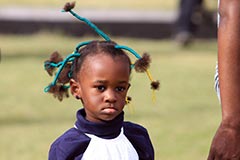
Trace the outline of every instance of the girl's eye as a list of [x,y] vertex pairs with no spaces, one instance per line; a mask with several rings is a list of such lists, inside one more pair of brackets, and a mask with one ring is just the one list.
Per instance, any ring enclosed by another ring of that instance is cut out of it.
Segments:
[[96,86],[97,90],[101,91],[101,92],[105,90],[105,87],[103,86]]
[[116,91],[122,92],[126,90],[126,88],[124,87],[118,87],[117,86]]

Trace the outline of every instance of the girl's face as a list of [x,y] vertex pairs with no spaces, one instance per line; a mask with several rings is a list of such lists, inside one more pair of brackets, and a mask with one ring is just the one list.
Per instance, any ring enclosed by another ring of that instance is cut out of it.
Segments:
[[130,86],[129,81],[130,73],[129,69],[129,65],[126,60],[121,57],[117,57],[113,58],[111,56],[104,54],[98,54],[96,55],[87,57],[83,63],[81,69],[78,74],[77,82],[73,82],[74,80],[71,81],[71,89],[74,96],[79,96],[82,100],[86,113],[86,119],[93,122],[108,121],[113,119],[121,113],[124,107],[127,93],[129,86]]

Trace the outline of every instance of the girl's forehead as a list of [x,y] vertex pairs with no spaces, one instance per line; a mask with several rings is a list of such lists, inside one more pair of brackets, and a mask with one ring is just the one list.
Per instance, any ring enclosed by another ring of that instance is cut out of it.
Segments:
[[81,69],[80,73],[79,73],[82,80],[93,81],[97,81],[101,80],[112,82],[116,82],[123,81],[128,82],[130,74],[129,65],[124,60],[117,58],[119,57],[114,57],[114,58],[108,55],[97,55],[95,56],[87,58]]
[[[80,76],[80,77],[84,76],[84,77],[88,76],[99,75],[113,75],[117,73],[120,73],[129,78],[130,74],[131,74],[130,63],[126,57],[121,55],[116,55],[118,56],[113,55],[109,55],[109,53],[99,53],[91,55],[90,55],[87,57],[85,57],[84,61],[82,64],[80,69],[78,73]],[[119,75],[114,75],[117,76]]]

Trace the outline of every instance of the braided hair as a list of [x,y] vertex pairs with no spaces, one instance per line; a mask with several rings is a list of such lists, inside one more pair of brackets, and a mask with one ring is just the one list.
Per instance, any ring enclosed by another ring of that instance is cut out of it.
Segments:
[[[58,77],[55,85],[51,84],[49,85],[48,92],[51,93],[57,98],[61,101],[62,101],[64,97],[69,97],[68,89],[68,85],[71,78],[72,78],[77,81],[79,71],[80,73],[81,67],[82,65],[86,58],[86,57],[93,56],[97,54],[105,54],[110,56],[113,58],[118,57],[122,57],[122,60],[126,61],[129,65],[129,69],[131,73],[131,61],[129,57],[126,52],[120,49],[116,49],[115,47],[116,43],[113,41],[100,41],[96,40],[91,42],[84,47],[79,50],[78,52],[81,56],[76,57],[72,62],[69,62],[64,65],[64,67]],[[51,54],[49,59],[45,61],[45,64],[56,64],[60,63],[64,60],[63,59],[59,53],[55,51]],[[57,64],[55,68],[54,66],[55,65],[51,65],[47,67],[45,66],[46,70],[50,76],[56,75],[53,73],[56,72]]]
[[[112,57],[120,56],[128,62],[130,73],[132,68],[135,68],[136,72],[145,72],[150,80],[151,82],[151,89],[158,90],[160,84],[158,80],[154,80],[151,75],[148,69],[150,65],[151,60],[149,55],[145,52],[142,57],[136,52],[132,49],[126,46],[120,45],[111,40],[106,34],[90,21],[85,18],[80,16],[72,10],[75,6],[75,2],[67,2],[63,8],[62,12],[68,12],[78,19],[84,22],[103,38],[106,41],[90,41],[79,43],[76,48],[74,52],[63,59],[59,53],[55,51],[50,57],[50,59],[45,61],[44,65],[45,69],[50,76],[56,75],[54,79],[43,91],[51,93],[62,102],[63,97],[69,97],[68,91],[70,78],[76,79],[79,72],[83,63],[87,56],[91,56],[98,54],[106,54]],[[126,54],[124,50],[128,51],[138,59],[132,64],[130,59],[128,55]],[[128,101],[132,98],[127,97]]]

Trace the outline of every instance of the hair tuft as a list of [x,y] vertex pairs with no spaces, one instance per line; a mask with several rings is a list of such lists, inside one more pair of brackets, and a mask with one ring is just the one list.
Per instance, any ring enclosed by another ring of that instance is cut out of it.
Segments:
[[49,60],[47,60],[43,63],[45,64],[45,68],[47,72],[50,76],[52,76],[56,69],[56,67],[49,65],[52,63],[58,64],[57,63],[62,61],[63,59],[60,54],[56,51],[54,52],[50,55],[50,56]]
[[142,58],[139,59],[135,62],[134,67],[137,73],[138,72],[144,72],[149,68],[151,61],[149,54],[145,53],[144,53],[142,57]]
[[69,83],[71,76],[70,78],[69,74],[71,71],[71,69],[72,63],[67,63],[64,67],[60,74],[58,79],[58,83],[60,83],[64,84]]
[[155,90],[159,90],[160,86],[160,82],[158,81],[152,81],[151,85],[151,89]]
[[64,6],[63,10],[67,12],[74,8],[75,6],[75,1],[73,2],[67,2]]
[[50,86],[50,88],[48,92],[54,94],[52,95],[60,101],[62,101],[64,97],[69,97],[68,89],[69,88],[61,84],[58,84]]

